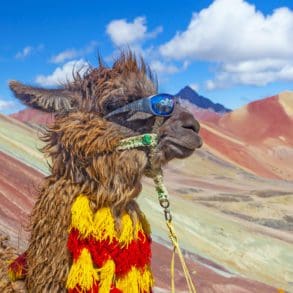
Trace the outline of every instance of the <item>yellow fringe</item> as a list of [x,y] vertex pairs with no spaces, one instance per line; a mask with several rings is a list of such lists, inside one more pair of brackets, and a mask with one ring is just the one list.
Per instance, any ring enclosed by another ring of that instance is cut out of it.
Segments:
[[18,276],[17,278],[18,274],[11,270],[8,270],[8,276],[10,281],[15,282],[18,278]]
[[100,276],[99,293],[109,293],[110,291],[110,289],[113,283],[113,280],[115,272],[115,264],[113,260],[108,260],[104,265],[103,267],[99,269]]
[[122,230],[120,236],[118,237],[115,227],[114,219],[110,208],[105,207],[100,209],[94,214],[90,208],[89,199],[84,195],[79,195],[73,204],[71,210],[72,217],[71,222],[71,228],[76,228],[83,237],[87,237],[91,235],[100,241],[108,239],[111,241],[115,238],[118,238],[119,243],[123,245],[129,245],[133,240],[138,238],[138,232],[146,229],[145,233],[150,234],[149,224],[142,213],[142,217],[143,223],[138,222],[134,227],[131,219],[129,214],[125,213],[122,217]]
[[93,224],[93,213],[90,207],[89,201],[87,197],[84,195],[79,195],[73,204],[71,208],[71,216],[72,214],[71,223],[71,228],[76,228],[82,236],[86,237],[92,234],[94,225]]
[[18,280],[26,278],[24,277],[26,276],[22,274],[22,268],[20,267],[17,271],[11,270],[13,269],[8,269],[8,276],[10,281],[14,282]]
[[114,219],[111,212],[110,208],[102,208],[97,211],[95,215],[94,214],[93,229],[92,227],[94,237],[98,240],[103,240],[110,239],[110,243],[116,235]]
[[132,268],[124,277],[117,280],[116,283],[116,288],[120,289],[123,292],[139,293],[144,292],[149,292],[152,287],[153,287],[154,281],[151,273],[149,268],[147,268],[143,271],[140,270],[134,267],[132,267]]
[[[138,233],[144,229],[150,227],[144,216],[139,217],[143,219],[143,224],[138,221],[134,228],[130,215],[126,213],[122,216],[122,230],[119,238],[116,231],[114,219],[110,208],[101,208],[94,214],[90,207],[89,199],[84,195],[79,195],[73,204],[71,210],[72,216],[71,228],[76,228],[83,237],[93,236],[98,240],[104,240],[108,239],[111,241],[116,237],[122,246],[130,244],[133,240],[138,238]],[[115,269],[115,264],[113,260],[108,260],[102,268],[95,268],[89,251],[85,248],[83,248],[78,260],[72,264],[67,280],[66,287],[69,289],[80,287],[81,292],[90,290],[96,282],[99,282],[99,293],[108,293],[114,281]],[[153,284],[153,278],[149,268],[142,271],[132,267],[131,271],[123,278],[118,280],[116,287],[125,292],[139,293],[144,291],[148,293]]]
[[[122,243],[122,246],[126,245],[127,246],[129,245],[132,240],[133,242],[134,237],[133,224],[131,219],[129,215],[128,214],[124,214],[122,217],[122,230],[118,240],[121,245]],[[137,234],[136,233],[135,238],[137,238]]]
[[69,274],[67,279],[66,288],[71,289],[75,288],[78,284],[79,286],[82,292],[83,292],[91,289],[95,283],[99,281],[99,279],[98,270],[94,268],[92,260],[90,253],[87,248],[83,248],[81,254],[77,261],[72,264]]

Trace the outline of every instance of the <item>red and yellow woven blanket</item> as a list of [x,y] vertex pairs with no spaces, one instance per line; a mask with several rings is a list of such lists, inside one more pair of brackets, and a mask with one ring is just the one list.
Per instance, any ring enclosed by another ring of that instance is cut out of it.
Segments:
[[73,261],[67,280],[66,285],[69,293],[86,292],[97,293],[117,293],[119,292],[146,293],[150,292],[153,285],[153,278],[150,270],[151,248],[151,241],[149,233],[149,226],[147,222],[143,223],[139,222],[134,226],[129,214],[125,213],[121,218],[122,226],[122,231],[117,235],[113,216],[111,212],[110,208],[101,208],[95,213],[91,210],[88,198],[81,194],[75,201],[71,208],[72,219],[68,241],[68,248],[72,255]]

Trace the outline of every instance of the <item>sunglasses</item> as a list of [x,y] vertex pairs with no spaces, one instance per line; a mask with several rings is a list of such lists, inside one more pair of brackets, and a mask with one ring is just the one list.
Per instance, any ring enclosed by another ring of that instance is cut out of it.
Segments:
[[159,94],[140,99],[133,102],[115,110],[107,114],[105,117],[106,118],[122,113],[130,111],[143,112],[152,114],[156,116],[160,116],[167,117],[171,115],[174,109],[177,99],[173,95],[162,93],[163,94]]

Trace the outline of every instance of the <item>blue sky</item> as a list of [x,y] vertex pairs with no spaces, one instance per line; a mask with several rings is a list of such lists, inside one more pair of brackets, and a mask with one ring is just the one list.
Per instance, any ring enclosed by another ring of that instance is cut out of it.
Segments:
[[248,102],[278,93],[285,90],[293,90],[293,0],[263,0],[245,1],[241,0],[159,1],[52,1],[5,1],[1,3],[0,16],[0,112],[8,114],[19,110],[24,107],[14,99],[7,86],[8,80],[16,79],[36,86],[53,87],[66,78],[70,78],[73,67],[83,66],[88,62],[96,66],[98,50],[110,66],[120,47],[128,46],[138,53],[143,55],[158,76],[160,91],[172,93],[176,93],[187,84],[193,87],[201,94],[232,109],[240,107]]

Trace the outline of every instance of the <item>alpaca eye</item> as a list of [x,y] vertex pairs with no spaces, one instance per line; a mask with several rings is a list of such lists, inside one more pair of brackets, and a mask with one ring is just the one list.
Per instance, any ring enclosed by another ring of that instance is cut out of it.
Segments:
[[105,110],[108,112],[114,111],[116,107],[117,108],[114,103],[109,101],[110,102],[106,102],[105,105]]
[[121,108],[121,102],[117,101],[107,101],[105,104],[105,108],[107,112],[108,113],[113,111],[119,108],[120,106]]

